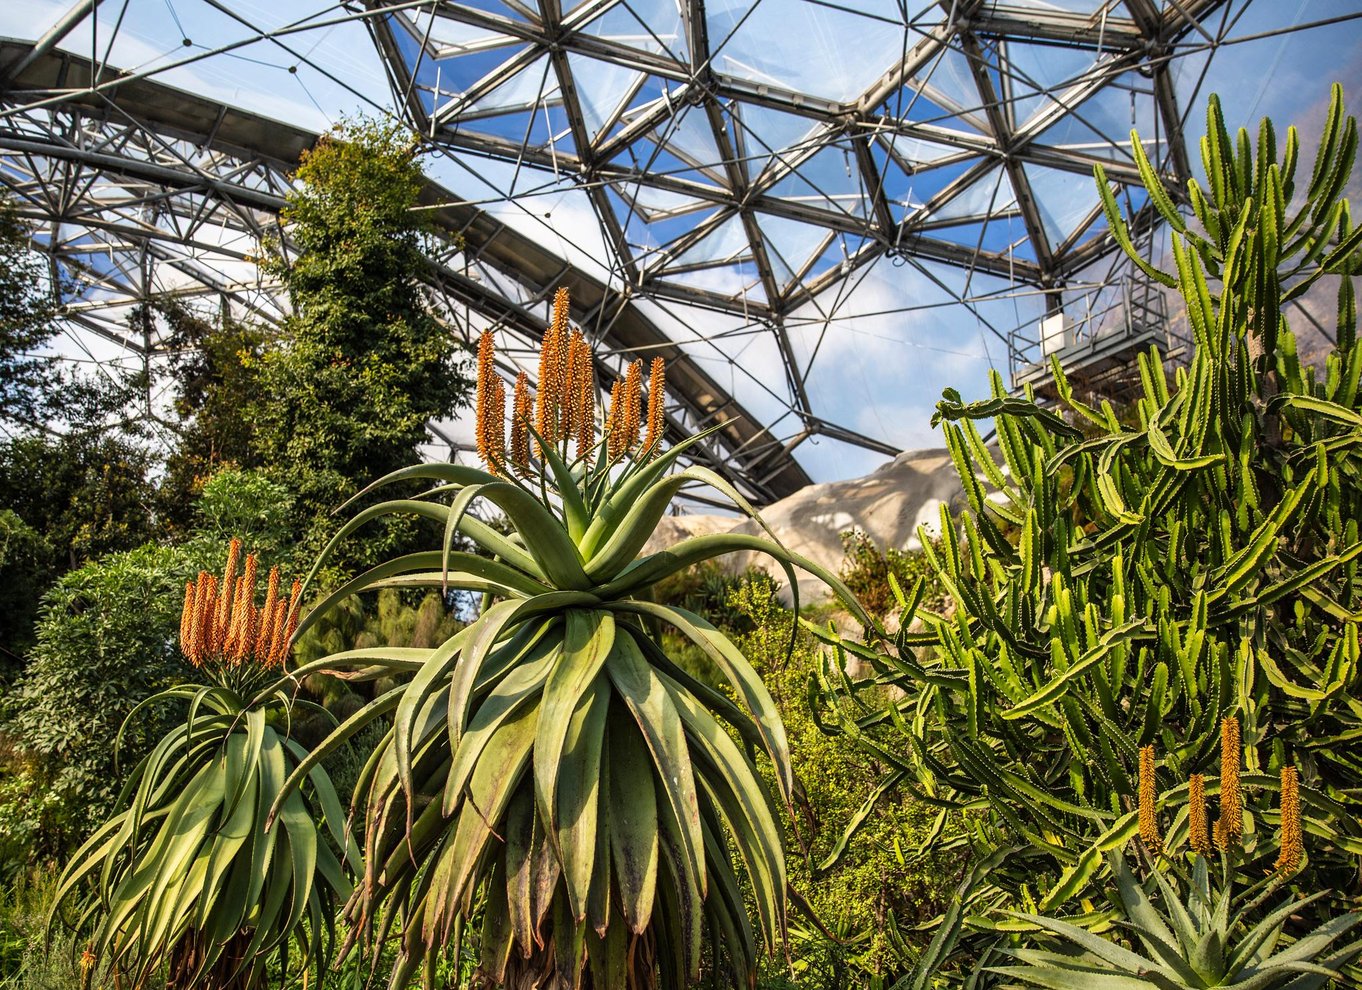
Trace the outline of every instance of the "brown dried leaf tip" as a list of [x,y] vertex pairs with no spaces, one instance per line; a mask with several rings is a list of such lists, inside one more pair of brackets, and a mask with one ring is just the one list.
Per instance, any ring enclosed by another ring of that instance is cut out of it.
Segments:
[[1162,851],[1162,841],[1158,825],[1156,804],[1157,792],[1155,777],[1155,753],[1153,744],[1141,748],[1139,753],[1138,814],[1139,832],[1142,840],[1149,851],[1156,854]]
[[1280,837],[1280,853],[1275,865],[1280,874],[1291,874],[1300,868],[1304,851],[1298,773],[1294,766],[1286,766],[1281,769],[1280,790],[1280,810],[1281,814]]
[[279,596],[280,574],[277,566],[270,570],[264,607],[255,606],[258,560],[254,553],[246,555],[243,574],[237,574],[241,551],[241,541],[232,539],[222,580],[204,571],[186,585],[181,624],[181,650],[190,663],[199,668],[214,665],[235,667],[249,661],[262,668],[282,667],[289,651],[291,638],[298,624],[301,583],[295,580],[288,599]]
[[1238,844],[1242,833],[1242,798],[1240,790],[1240,771],[1242,760],[1242,750],[1239,721],[1232,716],[1222,720],[1221,739],[1220,812],[1215,831],[1216,846],[1224,851]]

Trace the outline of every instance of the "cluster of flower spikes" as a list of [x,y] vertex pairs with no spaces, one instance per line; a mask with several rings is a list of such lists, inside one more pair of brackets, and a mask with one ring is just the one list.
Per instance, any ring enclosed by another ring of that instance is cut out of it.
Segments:
[[249,661],[262,668],[282,667],[288,652],[290,640],[297,626],[301,583],[295,579],[288,598],[280,596],[280,575],[278,565],[270,569],[264,603],[259,607],[255,604],[258,562],[255,553],[246,555],[241,575],[237,573],[241,560],[241,542],[234,538],[230,543],[227,560],[221,580],[205,571],[186,584],[181,623],[181,648],[186,658],[196,667],[217,665],[235,667]]
[[[1241,839],[1243,806],[1240,782],[1242,747],[1238,719],[1232,716],[1222,720],[1219,817],[1213,830],[1216,848],[1226,851],[1238,845]],[[1295,872],[1300,867],[1304,854],[1298,772],[1295,766],[1283,766],[1280,775],[1280,851],[1275,867],[1283,875]],[[1155,749],[1152,744],[1141,748],[1139,756],[1138,814],[1140,839],[1152,854],[1163,852],[1156,805]],[[1207,822],[1204,774],[1192,774],[1188,783],[1188,843],[1193,851],[1204,856],[1212,851],[1212,836]]]
[[[555,294],[552,318],[541,345],[537,389],[532,396],[529,375],[522,370],[517,378],[511,400],[509,451],[506,434],[506,387],[495,369],[495,331],[485,329],[479,341],[476,410],[476,435],[479,455],[492,473],[527,472],[531,461],[532,433],[538,436],[537,443],[557,448],[575,441],[578,458],[587,458],[596,447],[596,386],[591,349],[582,331],[569,326],[569,292],[560,287]],[[651,457],[660,445],[664,426],[665,361],[654,357],[648,374],[646,422],[643,413],[643,360],[635,360],[612,385],[610,404],[604,415],[604,435],[607,457],[613,461],[628,455]]]

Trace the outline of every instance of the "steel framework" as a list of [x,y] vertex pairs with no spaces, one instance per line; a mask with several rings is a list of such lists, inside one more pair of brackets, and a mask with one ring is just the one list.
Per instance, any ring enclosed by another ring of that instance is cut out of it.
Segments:
[[[432,245],[431,300],[459,336],[503,325],[530,351],[554,285],[570,285],[581,324],[598,337],[604,373],[637,356],[667,355],[674,371],[673,430],[728,423],[699,456],[735,477],[758,502],[781,496],[809,482],[794,451],[818,435],[892,454],[894,446],[823,416],[810,394],[815,360],[855,289],[880,259],[908,267],[970,311],[1006,345],[1012,370],[1025,369],[1039,345],[1032,315],[1008,331],[979,316],[970,280],[998,279],[1054,315],[1124,285],[1090,178],[1100,161],[1139,229],[1151,219],[1127,140],[1132,125],[1173,189],[1188,177],[1185,100],[1197,98],[1210,59],[1254,0],[292,0],[277,11],[243,0],[164,0],[173,25],[125,0],[74,0],[23,39],[0,44],[0,179],[37,225],[34,243],[77,288],[66,303],[70,325],[108,347],[80,346],[102,361],[112,354],[150,365],[163,344],[150,326],[128,327],[131,306],[164,294],[202,299],[276,323],[288,305],[249,261],[266,233],[288,241],[277,220],[292,166],[315,132],[169,85],[178,73],[230,58],[286,79],[320,81],[374,109],[393,105],[443,162],[464,169],[470,181],[431,182],[424,199],[445,235]],[[589,205],[603,255],[574,263],[480,205],[519,208],[571,193]],[[335,30],[367,31],[377,87],[365,92],[326,59],[326,38]],[[771,341],[783,382],[744,366],[726,344],[741,332]],[[761,417],[737,389],[744,375],[763,402]],[[729,319],[722,333],[706,329],[706,311]]]
[[[48,257],[54,282],[65,292],[63,314],[73,325],[116,347],[115,356],[97,355],[74,336],[91,361],[125,360],[151,372],[164,346],[152,322],[131,320],[140,303],[166,299],[207,300],[236,314],[276,325],[289,309],[277,285],[262,277],[252,260],[267,236],[289,246],[278,220],[300,152],[314,143],[317,135],[140,78],[107,93],[92,93],[93,65],[80,57],[5,42],[0,48],[0,64],[14,67],[0,99],[0,183],[14,196],[19,214],[34,223],[34,244]],[[658,353],[668,358],[675,400],[667,412],[673,436],[689,435],[718,422],[728,423],[695,458],[731,475],[756,501],[765,502],[796,490],[810,480],[780,442],[629,302],[478,209],[453,204],[450,192],[432,183],[422,196],[434,209],[439,236],[432,240],[427,278],[434,307],[458,337],[469,343],[488,325],[510,332],[526,354],[545,326],[546,299],[559,284],[571,287],[578,321],[601,333],[600,370],[608,382],[636,352]],[[34,96],[67,94],[34,107]]]

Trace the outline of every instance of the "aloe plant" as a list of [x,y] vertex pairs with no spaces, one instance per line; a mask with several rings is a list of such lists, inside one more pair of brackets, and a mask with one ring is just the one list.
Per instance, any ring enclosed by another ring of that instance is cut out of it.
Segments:
[[[523,375],[515,385],[507,444],[505,386],[493,371],[494,337],[485,333],[480,350],[477,439],[487,468],[427,463],[389,474],[370,488],[418,478],[438,483],[422,498],[384,502],[356,514],[336,533],[332,547],[372,519],[403,513],[434,519],[445,528],[444,546],[394,559],[337,588],[303,620],[300,633],[350,594],[378,588],[434,587],[479,592],[485,604],[473,622],[435,650],[358,649],[324,658],[298,671],[349,669],[350,678],[409,677],[348,719],[294,771],[300,780],[334,748],[379,718],[391,717],[391,728],[362,771],[354,801],[364,825],[366,870],[346,913],[355,939],[371,951],[400,933],[401,952],[389,982],[393,988],[458,944],[464,925],[479,917],[480,967],[488,980],[513,986],[682,987],[707,964],[751,986],[759,954],[746,896],[768,947],[781,943],[786,931],[786,877],[778,815],[794,787],[786,739],[775,704],[752,666],[723,634],[698,614],[648,600],[651,586],[684,568],[736,551],[763,551],[781,564],[795,590],[794,566],[815,573],[862,614],[837,578],[770,539],[740,535],[701,536],[641,557],[640,553],[673,499],[688,485],[709,485],[755,516],[744,498],[717,473],[678,462],[702,434],[660,453],[665,367],[654,360],[643,417],[643,363],[635,362],[613,388],[598,440],[593,359],[582,335],[567,328],[567,293],[560,289],[542,351],[537,394]],[[668,655],[657,632],[669,625],[708,657],[720,688],[695,677]],[[479,501],[506,517],[506,536],[468,513]],[[776,795],[764,785],[755,754],[771,762]],[[480,553],[451,549],[456,533],[475,544]]]
[[1117,886],[1109,895],[1117,910],[1115,932],[1127,937],[1130,947],[1063,920],[1019,911],[1014,917],[1058,941],[1060,947],[1024,947],[1007,952],[1021,964],[993,967],[992,973],[1051,990],[1085,990],[1098,986],[1112,990],[1208,990],[1219,986],[1253,990],[1311,990],[1331,984],[1346,966],[1362,953],[1362,940],[1337,943],[1362,921],[1362,913],[1350,912],[1329,919],[1310,931],[1291,938],[1286,931],[1292,919],[1324,894],[1302,898],[1290,897],[1265,914],[1259,910],[1263,894],[1247,900],[1234,897],[1234,872],[1223,863],[1218,884],[1212,884],[1210,864],[1206,857],[1195,860],[1184,897],[1161,871],[1152,871],[1152,883],[1140,884],[1123,858],[1109,853],[1110,870]]
[[[1139,356],[1140,390],[1124,418],[1108,403],[1082,403],[1053,361],[1058,407],[1008,393],[995,375],[991,399],[969,404],[948,390],[935,414],[962,481],[966,504],[958,520],[943,512],[939,545],[924,539],[925,552],[951,601],[944,611],[922,609],[922,586],[903,590],[902,633],[894,650],[837,642],[872,665],[874,677],[854,684],[831,657],[822,684],[831,729],[855,735],[891,769],[892,779],[943,810],[970,810],[975,840],[985,849],[1018,849],[988,876],[978,897],[995,908],[972,919],[974,931],[997,924],[997,908],[1031,903],[1051,912],[1093,893],[1108,852],[1123,847],[1140,831],[1136,784],[1141,748],[1158,744],[1157,788],[1169,795],[1172,832],[1187,829],[1188,778],[1202,775],[1207,798],[1221,798],[1217,759],[1222,719],[1237,716],[1248,799],[1236,817],[1246,870],[1269,869],[1277,849],[1271,798],[1283,766],[1298,767],[1308,857],[1301,883],[1332,894],[1308,907],[1320,917],[1349,907],[1362,849],[1362,769],[1353,740],[1362,728],[1358,705],[1362,483],[1362,348],[1358,348],[1352,279],[1362,265],[1361,236],[1344,195],[1356,152],[1357,130],[1335,86],[1324,136],[1308,181],[1296,178],[1300,142],[1290,130],[1280,156],[1272,124],[1232,141],[1212,97],[1203,152],[1209,183],[1189,182],[1190,217],[1180,214],[1135,140],[1131,146],[1157,208],[1169,217],[1176,270],[1165,272],[1140,259],[1150,276],[1178,289],[1195,344],[1188,366],[1170,369],[1157,351]],[[1284,304],[1328,273],[1339,279],[1336,341],[1320,374],[1300,362]],[[1123,221],[1098,168],[1111,230],[1134,257]],[[873,703],[886,684],[901,689],[893,708]],[[992,418],[997,443],[987,444],[977,423]],[[884,726],[899,726],[903,745],[886,742]]]
[[298,612],[298,585],[291,596],[280,595],[278,569],[271,570],[264,607],[256,607],[256,559],[248,555],[244,574],[237,574],[240,543],[233,541],[222,581],[204,572],[186,587],[181,633],[182,652],[210,683],[175,687],[143,702],[128,717],[132,722],[147,706],[179,701],[189,712],[130,773],[118,802],[120,811],[98,829],[73,856],[61,877],[48,926],[65,909],[78,936],[88,939],[83,969],[96,965],[137,987],[158,975],[176,987],[243,990],[264,985],[268,960],[280,954],[286,975],[293,967],[320,975],[330,959],[334,912],[352,891],[343,863],[358,869],[357,846],[347,833],[342,804],[323,768],[313,765],[279,808],[279,824],[267,829],[272,802],[308,754],[280,728],[300,702],[275,685]]

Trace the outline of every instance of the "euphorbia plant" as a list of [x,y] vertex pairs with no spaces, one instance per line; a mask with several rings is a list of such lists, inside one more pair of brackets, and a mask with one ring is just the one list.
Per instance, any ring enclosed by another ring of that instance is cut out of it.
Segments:
[[307,753],[285,731],[290,711],[298,702],[285,692],[288,680],[279,681],[298,616],[300,586],[281,596],[279,569],[270,570],[264,604],[257,607],[257,559],[249,554],[239,575],[240,543],[233,540],[222,580],[204,572],[186,585],[180,648],[207,683],[181,685],[150,698],[130,714],[129,722],[147,705],[175,700],[188,704],[188,715],[131,772],[118,803],[120,810],[77,851],[62,876],[52,912],[74,906],[76,932],[89,938],[84,967],[97,964],[136,987],[160,973],[174,986],[242,990],[263,986],[269,956],[278,952],[287,973],[292,959],[302,969],[324,970],[329,956],[333,912],[351,891],[340,858],[358,868],[357,850],[346,831],[342,806],[324,770],[312,765],[278,807],[279,823],[266,827],[271,804]]
[[[674,497],[686,486],[706,483],[756,515],[733,487],[707,468],[677,466],[694,437],[661,453],[665,365],[652,362],[644,417],[642,361],[614,385],[598,439],[593,358],[583,335],[567,327],[567,293],[560,289],[542,349],[537,394],[523,373],[515,384],[507,444],[505,388],[496,373],[492,332],[483,334],[479,357],[477,440],[486,468],[427,463],[389,474],[371,488],[413,478],[440,482],[422,498],[387,502],[357,513],[337,534],[331,546],[370,520],[397,512],[433,518],[445,527],[444,546],[384,563],[336,590],[303,621],[305,627],[347,596],[373,588],[430,586],[481,592],[485,603],[477,620],[435,650],[369,648],[326,657],[298,672],[356,667],[349,677],[411,676],[351,717],[294,772],[299,781],[329,752],[374,720],[391,714],[393,725],[360,774],[354,803],[364,822],[366,870],[346,913],[352,934],[370,950],[401,933],[391,987],[459,942],[464,924],[480,918],[480,961],[485,978],[514,987],[682,987],[700,972],[708,934],[710,965],[752,985],[758,946],[730,848],[739,854],[768,947],[785,936],[786,877],[776,801],[757,770],[757,754],[770,761],[779,799],[788,805],[793,783],[786,738],[775,704],[751,665],[722,633],[698,614],[648,600],[650,586],[683,568],[740,549],[769,553],[792,576],[797,565],[825,579],[866,624],[872,624],[836,578],[769,539],[738,535],[696,537],[644,557],[639,554]],[[709,657],[719,688],[694,677],[670,658],[656,630],[665,623]],[[511,531],[505,536],[467,513],[480,500],[504,514]],[[476,544],[480,554],[451,549],[456,532]]]

